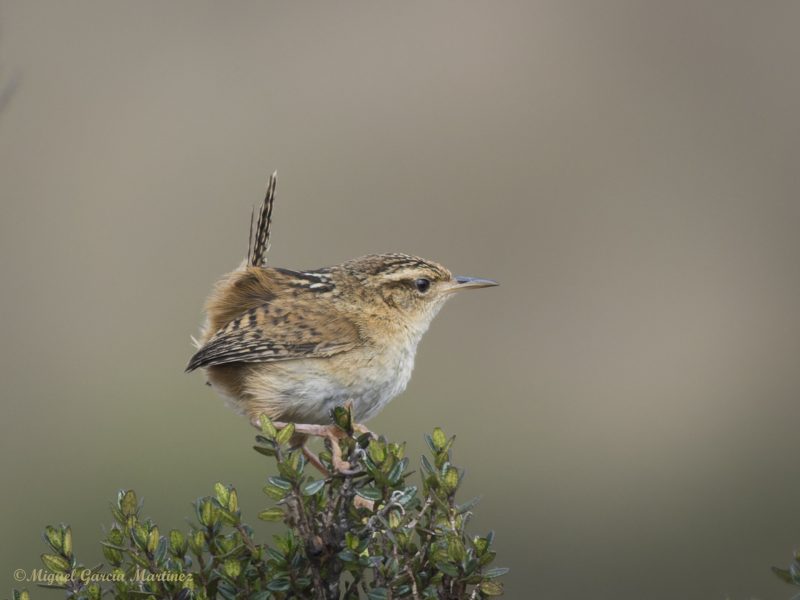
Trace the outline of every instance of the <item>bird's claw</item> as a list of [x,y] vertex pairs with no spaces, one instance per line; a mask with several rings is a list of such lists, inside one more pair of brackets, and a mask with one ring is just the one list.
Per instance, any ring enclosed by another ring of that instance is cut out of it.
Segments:
[[[339,440],[350,436],[344,431],[335,425],[303,424],[293,423],[295,433],[328,439],[331,443],[332,457],[331,461],[335,472],[344,475],[352,475],[359,474],[359,470],[354,468],[352,464],[343,458]],[[324,466],[317,455],[303,444],[302,449],[304,455],[311,464],[327,476],[333,475]],[[354,424],[353,429],[362,434],[367,433],[374,439],[378,439],[375,434],[362,425]],[[260,431],[261,427],[260,415],[250,417],[250,423]],[[274,421],[272,423],[276,429],[282,429],[290,423]]]

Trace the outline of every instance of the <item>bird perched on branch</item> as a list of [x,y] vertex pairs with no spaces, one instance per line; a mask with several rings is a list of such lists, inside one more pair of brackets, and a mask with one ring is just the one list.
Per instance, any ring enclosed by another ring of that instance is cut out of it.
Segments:
[[[254,227],[252,215],[247,258],[239,268],[218,281],[206,304],[207,319],[196,351],[185,370],[205,369],[208,383],[257,426],[262,413],[280,424],[294,422],[299,445],[306,441],[302,434],[336,436],[331,417],[333,407],[349,403],[355,420],[362,423],[377,414],[394,397],[404,390],[410,378],[418,343],[439,310],[458,291],[498,285],[494,280],[455,276],[446,268],[432,261],[400,253],[367,255],[333,266],[300,271],[266,266],[276,182],[274,172]],[[304,453],[319,467],[318,460],[303,446]]]

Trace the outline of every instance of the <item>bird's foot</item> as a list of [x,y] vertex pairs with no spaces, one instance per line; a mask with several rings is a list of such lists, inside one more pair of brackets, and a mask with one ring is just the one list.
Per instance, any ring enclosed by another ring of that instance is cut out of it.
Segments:
[[[333,471],[346,475],[352,475],[358,472],[348,461],[344,460],[339,440],[349,437],[347,433],[343,431],[335,425],[301,424],[293,423],[295,433],[298,434],[323,438],[330,440],[331,446]],[[324,465],[316,454],[304,444],[302,450],[304,455],[309,462],[324,475],[328,476],[332,475]],[[275,428],[280,430],[287,426],[287,422],[273,421]],[[260,429],[260,421],[253,419],[252,423]]]
[[332,457],[331,461],[335,471],[344,475],[353,475],[358,473],[358,469],[354,469],[352,464],[343,458],[339,440],[349,438],[349,434],[335,425],[326,426],[326,432],[324,437],[330,441],[332,453]]
[[305,443],[301,447],[304,456],[309,463],[313,466],[322,474],[327,478],[331,476],[331,474],[327,468],[322,462],[316,453],[314,453]]

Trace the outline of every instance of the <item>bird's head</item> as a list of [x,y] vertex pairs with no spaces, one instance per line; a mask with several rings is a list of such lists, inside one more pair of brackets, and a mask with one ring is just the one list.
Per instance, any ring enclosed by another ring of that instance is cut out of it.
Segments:
[[377,304],[393,318],[400,319],[409,326],[421,333],[425,331],[446,300],[459,291],[499,285],[496,281],[472,277],[455,276],[445,267],[435,262],[406,254],[379,254],[365,256],[349,261],[343,265],[348,273],[359,281],[362,298]]

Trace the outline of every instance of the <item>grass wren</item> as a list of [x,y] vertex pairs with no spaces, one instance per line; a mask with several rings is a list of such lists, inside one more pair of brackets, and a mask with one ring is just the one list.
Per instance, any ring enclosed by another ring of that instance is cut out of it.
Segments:
[[185,370],[205,369],[208,383],[257,426],[262,413],[274,421],[310,425],[295,431],[315,433],[313,425],[330,425],[333,407],[350,403],[355,422],[364,422],[378,413],[390,400],[404,390],[412,373],[417,345],[436,314],[456,291],[498,285],[493,280],[455,276],[435,262],[400,253],[367,255],[333,266],[302,271],[266,266],[276,180],[273,173],[254,228],[252,215],[248,255],[241,267],[219,280],[206,303],[207,319],[196,351]]

